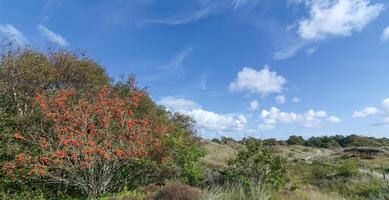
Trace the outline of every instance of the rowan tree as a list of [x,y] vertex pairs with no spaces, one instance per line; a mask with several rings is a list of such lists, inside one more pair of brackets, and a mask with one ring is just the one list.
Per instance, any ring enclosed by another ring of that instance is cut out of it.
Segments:
[[78,97],[74,91],[66,90],[60,90],[52,94],[48,92],[36,95],[35,100],[45,120],[51,124],[49,130],[39,128],[26,132],[15,132],[12,138],[22,144],[23,148],[13,161],[3,165],[2,170],[8,177],[35,179],[46,182],[62,184],[79,188],[88,196],[95,197],[114,189],[126,178],[120,178],[122,170],[140,159],[152,159],[159,163],[166,160],[162,151],[162,139],[168,135],[169,127],[165,127],[160,123],[156,123],[151,119],[135,117],[134,111],[138,108],[145,95],[142,91],[134,90],[125,97],[119,97],[110,87],[103,87],[98,95],[89,94],[84,97]]

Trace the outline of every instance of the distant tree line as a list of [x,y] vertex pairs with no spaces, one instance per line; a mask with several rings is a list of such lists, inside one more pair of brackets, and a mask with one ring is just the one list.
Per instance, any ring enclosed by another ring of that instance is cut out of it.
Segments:
[[261,144],[265,146],[286,145],[298,145],[312,147],[320,148],[343,147],[352,147],[365,146],[370,147],[389,146],[389,139],[384,137],[385,138],[364,137],[366,136],[353,135],[345,136],[341,135],[329,136],[325,136],[311,137],[305,140],[302,136],[292,135],[286,140],[278,140],[274,138],[264,139],[258,139],[250,137],[248,138],[244,138],[239,141],[234,140],[233,138],[227,137],[216,138],[211,141],[221,144],[225,144],[227,145],[235,142],[243,144],[250,140],[258,140]]

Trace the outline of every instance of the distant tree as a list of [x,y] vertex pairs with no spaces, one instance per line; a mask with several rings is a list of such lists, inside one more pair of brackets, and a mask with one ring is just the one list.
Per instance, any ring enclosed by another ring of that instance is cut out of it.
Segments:
[[305,140],[304,139],[302,136],[299,136],[293,135],[289,137],[287,141],[287,144],[290,145],[304,145]]
[[221,143],[220,139],[216,138],[213,138],[211,141],[215,143],[221,144],[219,143]]
[[224,144],[232,143],[236,143],[236,142],[233,138],[229,137],[222,136],[220,139],[221,143]]
[[271,146],[282,145],[282,143],[280,143],[277,139],[273,138],[269,138],[269,139],[262,140],[262,144],[266,146]]

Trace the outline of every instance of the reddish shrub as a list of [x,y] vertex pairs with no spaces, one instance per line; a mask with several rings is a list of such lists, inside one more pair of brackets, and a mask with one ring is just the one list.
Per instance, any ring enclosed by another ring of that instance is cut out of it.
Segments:
[[160,123],[156,123],[146,118],[139,118],[134,114],[145,94],[135,90],[124,98],[119,97],[111,88],[103,87],[98,95],[91,94],[84,98],[76,97],[74,92],[67,90],[61,90],[53,95],[47,94],[37,95],[35,99],[46,120],[52,124],[52,128],[48,131],[38,130],[32,130],[22,133],[17,131],[14,135],[14,140],[22,143],[26,149],[16,156],[15,161],[3,166],[3,170],[7,175],[12,176],[43,178],[52,183],[59,183],[77,187],[84,191],[87,195],[92,197],[100,195],[119,185],[118,181],[125,181],[121,179],[114,178],[122,169],[138,159],[148,158],[152,155],[160,155],[163,138],[166,134],[167,127],[161,127]]

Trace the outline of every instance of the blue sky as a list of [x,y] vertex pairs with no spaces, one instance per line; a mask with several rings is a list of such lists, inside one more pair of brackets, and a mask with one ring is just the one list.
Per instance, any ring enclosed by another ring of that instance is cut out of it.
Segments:
[[84,50],[106,68],[111,76],[117,78],[123,75],[136,74],[140,86],[146,86],[155,101],[169,109],[189,115],[196,120],[199,134],[208,138],[223,136],[238,138],[247,136],[285,138],[292,134],[297,134],[305,137],[322,135],[345,134],[357,134],[380,137],[389,137],[389,3],[383,0],[171,0],[114,0],[110,1],[100,0],[36,0],[32,1],[12,0],[2,0],[0,8],[0,37],[12,40],[19,45],[28,45],[46,50],[48,46],[76,50]]

